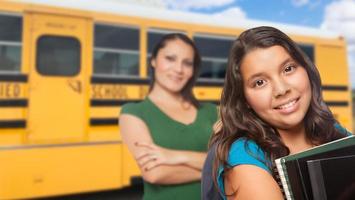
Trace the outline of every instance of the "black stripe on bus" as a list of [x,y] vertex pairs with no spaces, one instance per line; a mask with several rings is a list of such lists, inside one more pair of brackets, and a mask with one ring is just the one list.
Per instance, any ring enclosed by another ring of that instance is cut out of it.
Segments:
[[323,90],[336,91],[346,91],[348,90],[348,86],[344,85],[323,85],[322,88]]
[[28,76],[25,74],[0,74],[0,81],[4,81],[17,82],[27,82],[28,80]]
[[102,77],[92,76],[91,79],[91,83],[98,84],[110,84],[114,83],[127,84],[136,84],[140,85],[149,84],[150,80],[151,79],[134,78],[110,77]]
[[90,125],[93,126],[98,126],[113,125],[118,125],[119,120],[117,119],[119,118],[91,118],[90,121]]
[[142,100],[103,100],[93,99],[92,101],[91,99],[90,105],[93,106],[121,106],[126,103],[133,102],[138,102]]
[[7,99],[5,100],[0,100],[0,107],[26,107],[28,106],[28,102],[27,99]]
[[24,120],[0,120],[0,128],[25,128],[26,126],[26,121]]
[[325,101],[325,102],[328,106],[339,107],[346,107],[350,104],[346,101]]
[[205,86],[218,87],[222,87],[224,84],[224,79],[214,80],[210,80],[198,79],[196,83],[196,86]]

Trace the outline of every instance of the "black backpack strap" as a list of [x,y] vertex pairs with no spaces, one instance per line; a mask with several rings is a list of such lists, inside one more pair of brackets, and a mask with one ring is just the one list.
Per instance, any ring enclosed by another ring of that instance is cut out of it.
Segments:
[[208,152],[207,155],[202,172],[201,187],[201,196],[202,200],[223,200],[223,199],[219,193],[218,188],[215,187],[213,180],[212,174],[215,151],[216,145],[213,145]]

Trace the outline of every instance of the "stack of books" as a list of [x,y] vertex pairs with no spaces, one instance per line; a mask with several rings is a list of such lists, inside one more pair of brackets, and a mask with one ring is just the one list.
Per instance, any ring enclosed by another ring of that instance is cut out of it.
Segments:
[[348,136],[348,137],[333,141],[307,150],[296,154],[286,156],[275,160],[276,165],[281,181],[284,192],[287,200],[316,200],[349,199],[355,199],[355,136]]

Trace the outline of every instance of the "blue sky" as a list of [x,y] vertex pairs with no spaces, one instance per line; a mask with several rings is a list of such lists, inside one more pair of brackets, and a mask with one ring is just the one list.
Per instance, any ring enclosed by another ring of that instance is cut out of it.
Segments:
[[262,0],[239,0],[235,1],[226,2],[225,5],[209,7],[201,8],[194,8],[188,9],[193,12],[206,13],[206,14],[223,12],[223,11],[234,7],[238,7],[245,12],[247,18],[261,20],[271,21],[301,25],[313,27],[320,27],[321,23],[322,23],[325,9],[325,6],[332,2],[329,0],[318,0],[310,2],[306,1],[275,0],[268,1]]
[[265,0],[255,0],[251,1],[243,0],[236,2],[232,3],[231,6],[239,6],[247,13],[247,17],[254,19],[261,19],[269,21],[275,21],[285,23],[300,24],[310,26],[319,26],[322,21],[323,12],[325,4],[318,3],[318,4],[305,5],[301,5],[297,6],[291,2],[287,0],[280,0],[268,1],[271,3],[266,3]]
[[179,10],[190,12],[202,13],[210,15],[221,15],[229,17],[268,21],[282,23],[306,26],[316,28],[333,31],[341,35],[347,40],[348,48],[348,52],[349,76],[352,88],[355,88],[355,0],[150,0],[151,2],[155,2],[166,9]]

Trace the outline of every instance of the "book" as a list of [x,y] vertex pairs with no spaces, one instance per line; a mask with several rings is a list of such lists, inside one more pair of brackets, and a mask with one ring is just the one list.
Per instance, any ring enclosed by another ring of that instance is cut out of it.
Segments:
[[344,197],[351,194],[354,198],[355,192],[355,155],[350,155],[348,156],[334,157],[322,159],[311,160],[307,161],[308,170],[309,172],[313,195],[313,200],[341,199],[348,199]]
[[333,157],[351,155],[355,154],[355,136],[349,136],[344,138],[320,145],[299,153],[290,155],[276,159],[275,162],[280,178],[285,195],[287,200],[309,200],[313,199],[312,187],[311,184],[307,164],[307,160],[312,160]]

